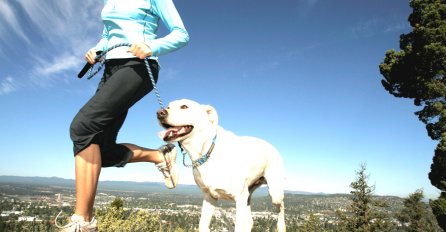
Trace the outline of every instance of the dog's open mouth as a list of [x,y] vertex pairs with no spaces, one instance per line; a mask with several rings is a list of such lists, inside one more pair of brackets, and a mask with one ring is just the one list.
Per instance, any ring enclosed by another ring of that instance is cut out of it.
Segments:
[[160,132],[160,136],[165,142],[173,141],[188,134],[193,130],[193,126],[189,125],[181,126],[173,126],[166,124],[162,124],[162,125],[166,130]]

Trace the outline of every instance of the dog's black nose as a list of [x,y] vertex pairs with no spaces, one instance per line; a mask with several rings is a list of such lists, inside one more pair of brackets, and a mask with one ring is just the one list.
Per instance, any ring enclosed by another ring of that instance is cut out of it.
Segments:
[[166,118],[168,114],[167,110],[163,108],[164,109],[159,109],[161,110],[157,111],[157,117],[160,121],[161,120]]

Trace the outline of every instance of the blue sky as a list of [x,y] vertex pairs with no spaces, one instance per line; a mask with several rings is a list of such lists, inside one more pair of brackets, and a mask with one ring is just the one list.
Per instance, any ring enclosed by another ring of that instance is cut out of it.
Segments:
[[[240,135],[252,135],[266,139],[276,146],[284,157],[287,176],[287,189],[314,192],[347,193],[351,190],[349,184],[356,179],[355,171],[365,162],[370,176],[369,183],[376,186],[376,194],[405,196],[422,187],[427,197],[437,197],[440,192],[429,183],[428,175],[436,142],[429,139],[424,126],[413,113],[417,110],[409,99],[397,99],[386,92],[380,84],[381,77],[378,67],[388,49],[398,49],[400,34],[411,31],[407,19],[411,10],[406,0],[352,0],[340,1],[318,0],[286,0],[276,1],[254,0],[229,0],[223,1],[175,0],[191,38],[188,46],[174,53],[160,57],[162,69],[158,86],[164,102],[185,98],[214,106],[219,114],[221,126]],[[0,113],[0,175],[40,176],[74,178],[74,163],[68,129],[72,118],[93,93],[100,78],[79,79],[75,76],[84,63],[83,54],[98,41],[102,28],[99,15],[102,7],[102,0],[73,1],[69,0],[2,0],[0,4]],[[163,144],[156,134],[161,128],[156,121],[155,113],[158,107],[155,95],[151,94],[132,108],[117,140],[154,148]],[[124,169],[111,168],[103,169],[100,180],[161,181],[161,176],[152,164],[130,164]],[[181,167],[180,183],[193,184],[191,170]]]

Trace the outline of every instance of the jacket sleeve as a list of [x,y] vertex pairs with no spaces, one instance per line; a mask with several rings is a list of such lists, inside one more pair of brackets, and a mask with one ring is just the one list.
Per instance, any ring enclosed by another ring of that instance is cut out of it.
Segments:
[[[107,32],[106,28],[104,24],[103,30],[100,41],[98,42],[94,48],[98,51],[105,51],[107,49],[107,45],[108,41],[107,42],[108,36],[108,30]],[[105,6],[108,0],[104,0],[104,6]]]
[[105,51],[107,48],[107,43],[108,33],[105,27],[104,25],[104,27],[100,41],[98,42],[94,48],[99,51]]
[[151,41],[147,41],[148,46],[152,49],[152,56],[158,56],[163,55],[176,50],[186,45],[189,41],[189,35],[184,26],[181,18],[172,0],[152,0],[153,12],[154,14],[158,15],[169,31],[169,33],[165,36]]

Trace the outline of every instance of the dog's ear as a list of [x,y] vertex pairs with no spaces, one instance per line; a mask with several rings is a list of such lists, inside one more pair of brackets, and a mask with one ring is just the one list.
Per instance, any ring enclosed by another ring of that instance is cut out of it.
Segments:
[[218,124],[218,115],[216,109],[209,105],[203,105],[203,107],[205,110],[208,116],[209,121],[215,126],[219,125]]

